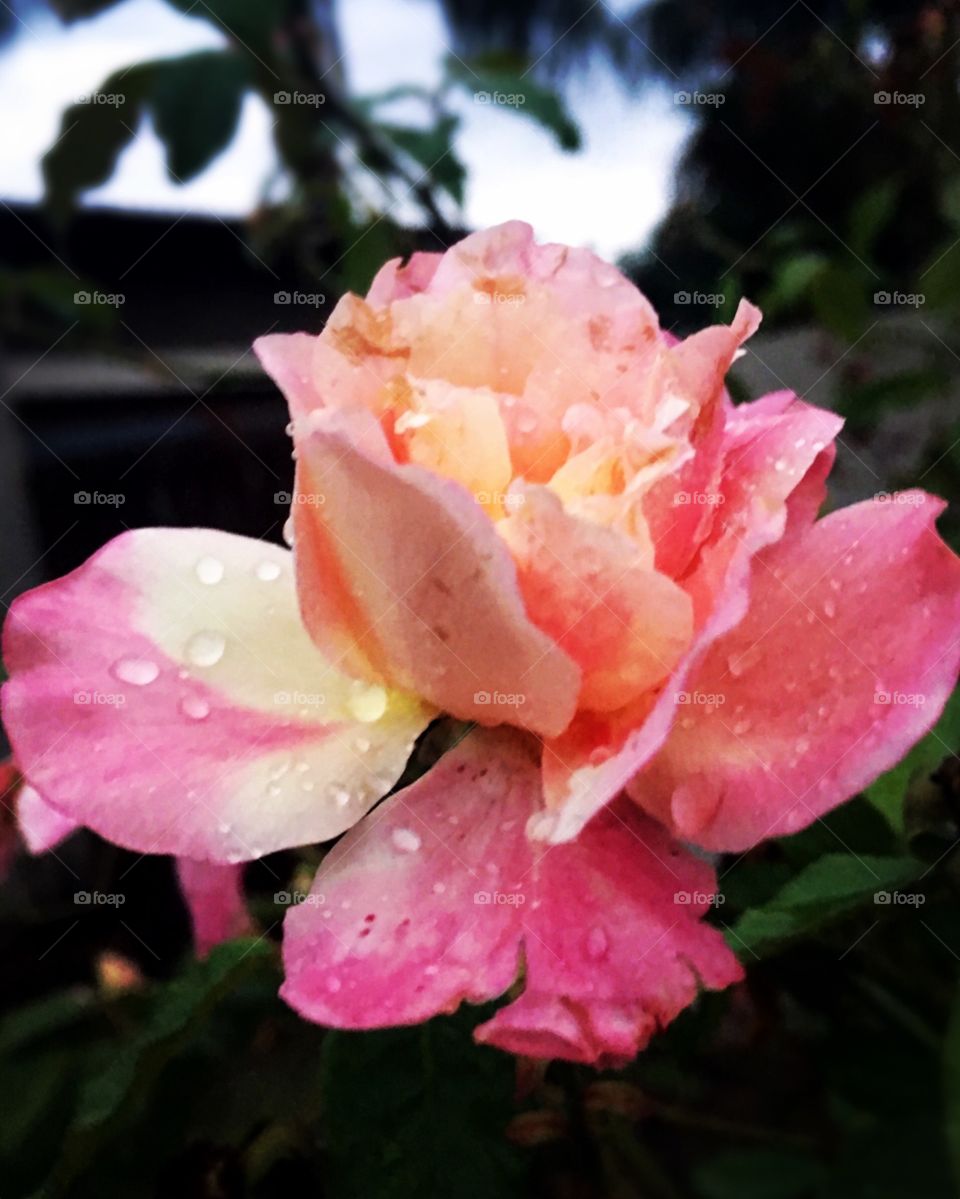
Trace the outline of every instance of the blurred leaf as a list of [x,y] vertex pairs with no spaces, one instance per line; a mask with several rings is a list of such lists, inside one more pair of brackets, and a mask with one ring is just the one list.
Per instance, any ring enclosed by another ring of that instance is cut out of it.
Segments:
[[514,57],[501,54],[488,54],[466,62],[451,55],[446,59],[446,73],[450,82],[462,87],[473,96],[476,102],[494,107],[509,108],[534,120],[554,135],[560,147],[571,152],[581,147],[580,130],[558,93],[535,82]]
[[860,196],[853,206],[850,217],[849,238],[851,248],[860,257],[869,259],[876,239],[895,213],[901,189],[900,180],[888,179],[871,186]]
[[196,52],[179,58],[155,61],[149,99],[157,134],[165,145],[168,172],[175,181],[184,182],[201,172],[233,139],[239,120],[244,94],[251,82],[248,63],[234,51],[211,50]]
[[925,296],[927,305],[947,309],[952,309],[960,305],[960,246],[952,235],[950,239],[933,254],[930,262],[920,274],[917,284],[918,290]]
[[865,789],[864,795],[885,817],[900,835],[904,830],[904,799],[911,776],[917,772],[933,770],[946,755],[960,748],[960,687],[949,698],[937,724],[897,765]]
[[68,23],[94,15],[117,4],[121,0],[50,0],[51,6],[60,18]]
[[114,1051],[102,1070],[86,1079],[77,1106],[77,1113],[69,1132],[56,1172],[49,1184],[52,1194],[59,1194],[84,1167],[110,1133],[112,1123],[127,1113],[136,1093],[142,1093],[171,1058],[192,1028],[202,1023],[223,995],[237,988],[241,981],[275,955],[267,942],[241,939],[216,946],[204,961],[191,961],[180,975],[158,988],[146,1021],[131,1040]]
[[513,1113],[514,1058],[471,1042],[470,1025],[477,1021],[474,1016],[439,1017],[422,1026],[361,1033],[329,1033],[324,1044],[323,1063],[331,1199],[421,1199],[437,1195],[447,1199],[508,1199],[519,1194],[520,1160],[518,1151],[506,1140],[504,1128]]
[[199,0],[167,0],[173,7],[188,16],[207,20],[219,31],[226,34],[241,45],[248,53],[260,60],[271,57],[271,44],[274,31],[285,14],[286,4],[266,3],[262,0]]
[[377,130],[387,137],[404,153],[408,155],[424,168],[423,179],[428,179],[448,192],[458,205],[463,204],[466,169],[454,151],[454,135],[459,125],[459,118],[449,115],[440,117],[432,128],[424,129],[380,123]]
[[950,381],[949,372],[941,367],[932,366],[920,369],[902,372],[886,378],[872,381],[850,390],[843,399],[842,414],[846,417],[849,429],[872,428],[884,412],[905,407],[943,393]]
[[852,342],[858,340],[876,319],[873,309],[868,299],[869,287],[859,271],[833,262],[812,279],[811,290],[812,300],[816,316],[829,330]]
[[826,268],[828,260],[822,255],[814,253],[807,253],[789,257],[777,271],[773,285],[764,296],[763,309],[766,315],[774,316],[790,308],[802,300],[806,299],[815,279]]
[[825,855],[805,868],[764,905],[746,911],[733,927],[729,942],[733,948],[746,946],[754,953],[759,955],[773,950],[784,942],[801,935],[811,933],[831,921],[847,914],[871,898],[879,891],[893,891],[914,879],[923,867],[910,858],[870,856],[834,853]]
[[153,64],[143,64],[113,72],[87,101],[69,106],[62,115],[60,135],[43,157],[42,164],[47,203],[55,215],[62,218],[82,192],[106,182],[112,174],[121,151],[133,139],[141,115],[143,102],[151,82]]
[[824,1166],[808,1156],[782,1150],[757,1149],[753,1150],[733,1150],[721,1154],[698,1166],[694,1172],[698,1199],[802,1199],[816,1193],[825,1176]]

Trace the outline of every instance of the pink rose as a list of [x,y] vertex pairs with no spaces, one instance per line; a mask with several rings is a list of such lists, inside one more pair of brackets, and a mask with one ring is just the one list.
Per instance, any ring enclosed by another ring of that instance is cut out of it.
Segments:
[[[479,1039],[532,1056],[623,1062],[706,987],[722,987],[741,976],[735,957],[703,918],[717,887],[712,867],[677,844],[738,851],[810,823],[891,766],[935,721],[957,677],[960,565],[933,528],[942,503],[919,492],[866,502],[817,521],[840,419],[782,392],[733,408],[724,390],[724,374],[760,316],[744,302],[732,321],[674,343],[634,286],[587,251],[535,245],[530,228],[516,221],[380,271],[366,298],[344,297],[321,335],[267,336],[256,350],[290,401],[297,461],[292,553],[207,530],[142,530],[116,539],[70,576],[20,597],[6,625],[6,725],[28,780],[57,811],[128,847],[230,864],[351,830],[322,862],[310,901],[290,910],[285,927],[286,1000],[310,1018],[350,1029],[411,1022],[505,993],[523,968],[523,993],[478,1030]],[[373,808],[401,775],[414,739],[439,712],[478,724],[420,780]],[[77,693],[116,698],[78,704]]]

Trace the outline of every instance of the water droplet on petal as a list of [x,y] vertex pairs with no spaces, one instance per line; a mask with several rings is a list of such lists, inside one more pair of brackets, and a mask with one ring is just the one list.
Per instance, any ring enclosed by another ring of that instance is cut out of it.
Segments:
[[193,720],[203,720],[210,714],[210,705],[206,699],[201,696],[193,695],[188,695],[183,698],[180,703],[180,708],[184,715]]
[[123,682],[138,686],[144,686],[154,681],[159,676],[159,668],[156,663],[148,659],[140,658],[121,658],[113,665],[112,672],[116,678]]
[[196,574],[200,582],[209,585],[214,585],[221,581],[224,575],[224,567],[222,562],[213,556],[204,556],[196,564]]
[[432,889],[434,894],[443,894],[446,889],[445,884],[441,882],[435,882]]
[[214,666],[223,656],[226,646],[225,638],[220,634],[212,631],[201,631],[193,636],[188,642],[186,648],[186,655],[192,663],[199,666]]
[[281,575],[281,568],[278,563],[270,560],[265,560],[257,564],[255,571],[256,576],[260,581],[268,582],[276,580]]
[[294,529],[292,517],[288,517],[283,526],[282,535],[283,539],[287,546],[292,547],[294,542]]
[[327,979],[326,986],[328,991],[335,994],[340,991],[342,985],[340,979],[335,976],[332,976]]
[[391,836],[391,840],[395,848],[401,852],[415,852],[421,847],[421,839],[413,830],[405,828],[398,828],[393,830]]
[[369,751],[371,744],[367,738],[359,737],[354,743],[354,747],[358,753],[365,753]]
[[332,794],[337,807],[344,808],[349,805],[351,798],[351,793],[344,788],[336,788]]
[[831,619],[836,616],[836,603],[831,599],[829,598],[824,600],[822,606],[824,614]]
[[367,685],[359,680],[352,685],[348,701],[349,710],[356,719],[364,723],[372,723],[378,721],[384,714],[388,705],[388,698],[386,690],[378,684]]

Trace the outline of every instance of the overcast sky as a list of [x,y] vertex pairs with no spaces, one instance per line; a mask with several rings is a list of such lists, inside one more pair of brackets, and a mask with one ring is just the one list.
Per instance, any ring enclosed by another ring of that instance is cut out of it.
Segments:
[[[532,221],[542,238],[591,245],[610,258],[641,243],[668,205],[671,171],[688,129],[684,112],[673,105],[671,92],[654,90],[632,99],[602,69],[570,83],[569,102],[584,131],[586,148],[577,155],[564,154],[537,125],[511,112],[475,104],[465,94],[461,107],[465,123],[457,147],[468,168],[466,223],[479,227],[517,216]],[[0,60],[0,119],[4,130],[0,160],[0,195],[7,200],[35,200],[41,193],[39,158],[57,135],[62,108],[98,86],[111,71],[140,60],[222,44],[222,37],[205,21],[181,16],[161,0],[129,0],[94,19],[66,28],[43,14],[29,13]],[[260,99],[248,96],[237,138],[203,175],[181,188],[166,179],[161,146],[147,126],[124,154],[113,179],[88,197],[94,204],[243,216],[258,200],[276,162],[270,139],[271,116]],[[374,92],[402,82],[436,83],[445,51],[442,19],[430,1],[352,0],[339,8],[348,77],[356,93]]]

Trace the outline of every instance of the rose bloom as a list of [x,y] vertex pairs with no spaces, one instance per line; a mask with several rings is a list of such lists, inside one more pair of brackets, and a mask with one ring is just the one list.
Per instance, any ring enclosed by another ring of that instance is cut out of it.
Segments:
[[[651,305],[622,275],[587,251],[535,243],[530,227],[514,221],[434,253],[384,265],[365,298],[343,297],[321,335],[269,335],[255,348],[289,402],[297,463],[291,551],[211,530],[141,530],[118,537],[72,574],[19,598],[6,624],[5,719],[20,769],[45,804],[130,849],[176,855],[207,945],[237,925],[237,864],[279,849],[344,836],[322,861],[310,902],[291,908],[284,928],[285,999],[310,1019],[349,1029],[408,1023],[515,991],[476,1037],[513,1052],[609,1065],[627,1060],[705,987],[724,988],[742,974],[720,934],[702,920],[717,886],[705,851],[737,851],[808,825],[894,764],[935,721],[957,677],[960,567],[933,527],[943,503],[918,491],[865,502],[817,520],[841,420],[784,392],[733,407],[723,378],[760,316],[743,302],[732,320],[677,342],[662,331]],[[400,779],[416,737],[441,713],[473,726],[422,778],[378,802]]]

